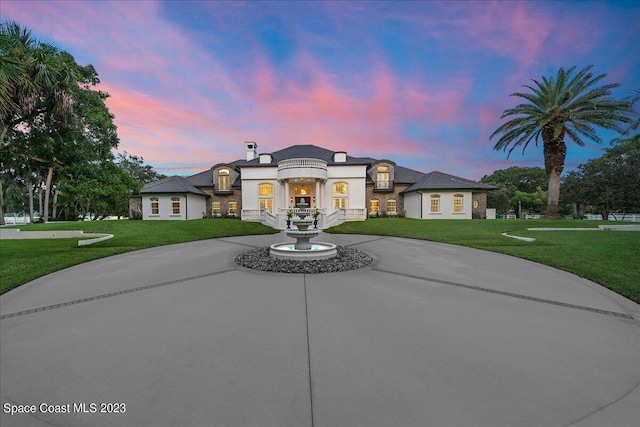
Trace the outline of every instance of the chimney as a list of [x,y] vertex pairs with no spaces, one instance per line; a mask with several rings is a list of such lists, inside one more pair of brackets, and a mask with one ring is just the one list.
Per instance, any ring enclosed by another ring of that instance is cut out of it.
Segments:
[[245,141],[246,149],[246,161],[250,161],[256,158],[257,154],[257,145],[255,142],[251,141],[247,141],[246,143]]

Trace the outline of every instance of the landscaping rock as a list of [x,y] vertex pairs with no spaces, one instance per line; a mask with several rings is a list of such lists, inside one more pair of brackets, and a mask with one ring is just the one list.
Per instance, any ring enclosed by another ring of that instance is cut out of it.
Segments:
[[362,251],[352,248],[337,246],[337,256],[328,259],[320,260],[303,261],[283,259],[271,257],[269,253],[269,248],[261,248],[250,250],[239,255],[235,258],[235,262],[240,265],[249,268],[264,271],[298,274],[311,274],[335,272],[340,272],[358,269],[369,265],[373,260],[369,255]]

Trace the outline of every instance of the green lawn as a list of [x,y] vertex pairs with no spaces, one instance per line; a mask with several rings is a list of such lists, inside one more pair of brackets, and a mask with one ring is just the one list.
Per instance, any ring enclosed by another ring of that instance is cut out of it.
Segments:
[[[346,223],[326,231],[332,233],[344,233],[367,234],[407,237],[472,247],[516,256],[545,264],[585,277],[635,301],[640,303],[640,232],[606,231],[552,231],[546,232],[525,230],[531,227],[575,228],[579,227],[594,228],[607,222],[600,221],[544,220],[482,220],[464,221],[442,220],[418,220],[399,218],[383,218],[357,222]],[[519,236],[536,238],[536,242],[526,242],[502,236],[504,232]]]
[[43,275],[84,262],[126,252],[152,247],[198,240],[232,236],[277,233],[277,231],[258,223],[241,221],[236,219],[208,219],[206,220],[174,221],[131,221],[127,220],[53,223],[15,226],[23,231],[52,230],[82,230],[86,233],[92,232],[113,234],[114,238],[87,246],[77,247],[78,239],[0,240],[0,294]]
[[[350,233],[395,236],[422,239],[483,249],[521,257],[556,267],[590,279],[635,301],[640,303],[640,232],[599,231],[595,232],[567,232],[563,231],[543,232],[526,231],[527,227],[595,227],[606,222],[595,221],[496,220],[492,221],[416,220],[400,218],[383,218],[357,222],[349,222],[325,231],[331,233]],[[185,221],[106,221],[39,224],[16,227],[25,230],[80,230],[115,234],[113,239],[82,247],[77,247],[77,239],[0,241],[0,294],[43,275],[80,263],[112,255],[150,247],[197,240],[239,235],[266,234],[278,232],[260,224],[230,219]],[[537,238],[531,243],[503,237],[502,232]]]

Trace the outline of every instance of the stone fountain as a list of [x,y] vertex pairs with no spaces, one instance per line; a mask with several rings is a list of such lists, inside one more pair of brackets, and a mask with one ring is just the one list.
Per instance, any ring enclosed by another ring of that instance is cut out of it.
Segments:
[[336,245],[330,243],[316,242],[310,242],[310,239],[319,235],[320,231],[317,227],[309,228],[314,222],[312,218],[307,219],[310,212],[307,210],[309,205],[303,197],[296,206],[298,208],[297,217],[291,220],[292,225],[296,228],[287,228],[285,232],[288,236],[296,239],[296,243],[278,243],[270,246],[270,257],[299,260],[315,260],[331,258],[337,255]]

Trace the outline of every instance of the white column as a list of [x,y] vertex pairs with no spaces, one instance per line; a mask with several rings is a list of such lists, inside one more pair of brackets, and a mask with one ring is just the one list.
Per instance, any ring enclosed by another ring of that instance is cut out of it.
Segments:
[[315,194],[315,206],[313,207],[318,208],[320,205],[321,207],[320,188],[320,180],[318,179],[316,179],[315,185],[316,183]]
[[287,210],[290,206],[290,201],[289,203],[290,196],[289,183],[288,179],[284,181],[285,195],[285,206],[284,206]]

